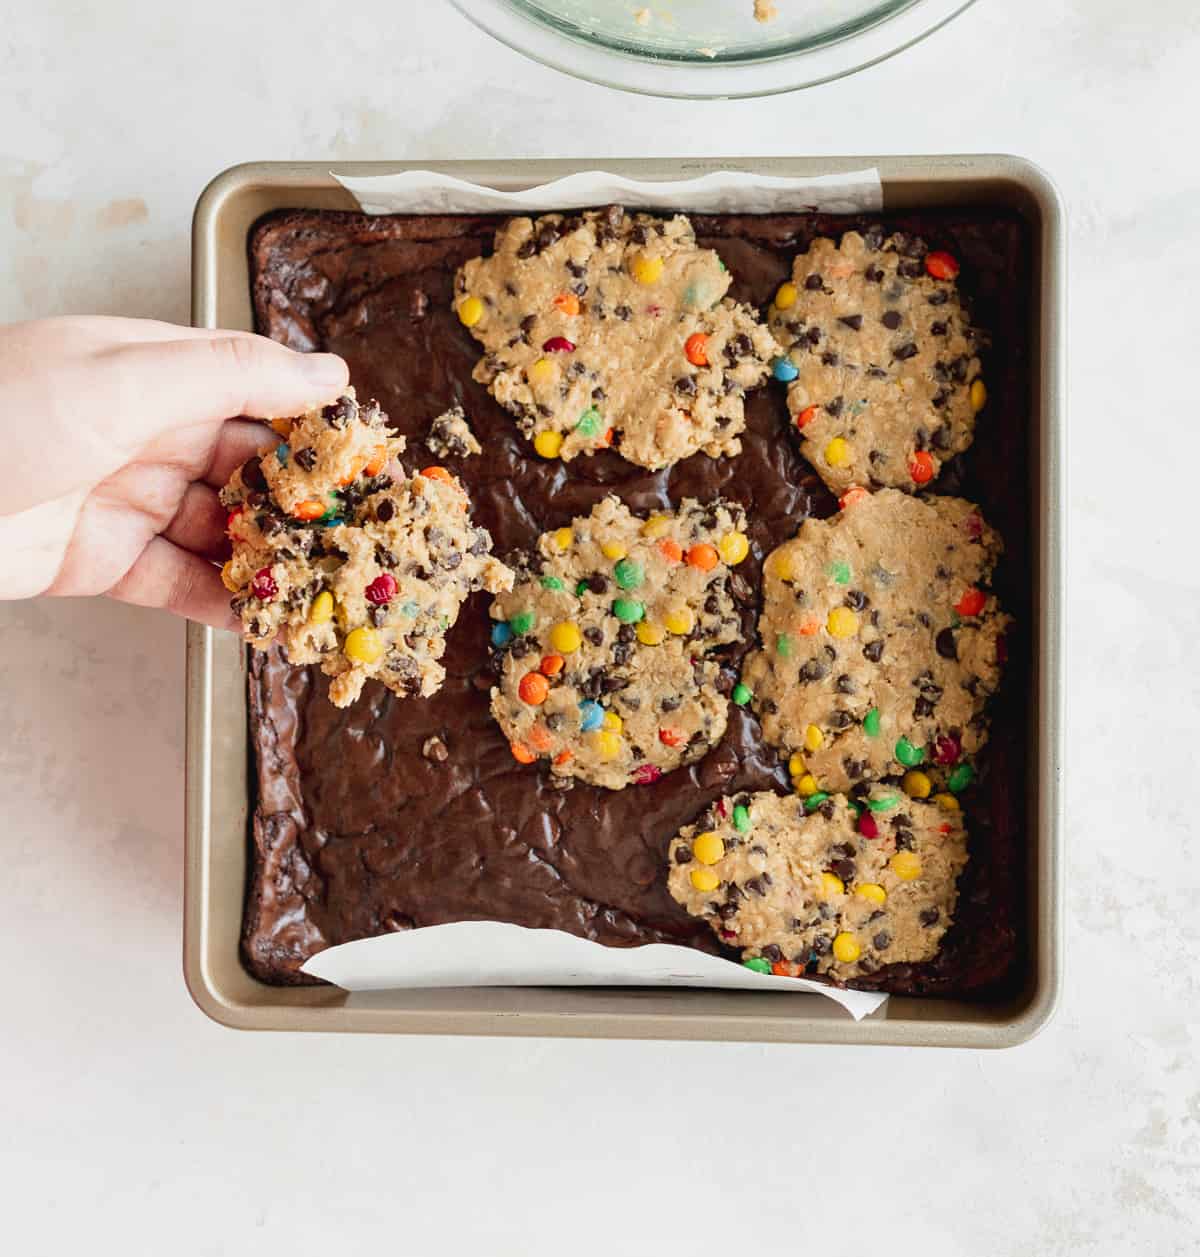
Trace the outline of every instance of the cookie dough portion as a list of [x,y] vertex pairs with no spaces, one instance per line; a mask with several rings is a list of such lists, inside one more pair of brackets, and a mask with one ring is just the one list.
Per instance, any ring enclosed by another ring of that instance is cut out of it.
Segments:
[[470,427],[462,407],[455,406],[433,420],[425,443],[435,456],[441,458],[464,458],[482,453],[482,447]]
[[567,460],[611,446],[636,465],[658,470],[701,450],[714,457],[739,453],[746,390],[764,382],[778,346],[750,309],[725,298],[731,279],[716,252],[698,247],[690,221],[684,216],[662,219],[613,208],[566,217],[514,218],[497,232],[493,256],[469,260],[457,275],[455,303],[460,319],[487,350],[473,374],[512,413],[540,456]]
[[679,767],[700,760],[725,731],[732,679],[707,652],[741,640],[740,622],[729,588],[730,569],[749,554],[744,515],[735,504],[684,500],[677,511],[639,519],[611,495],[570,525],[542,535],[537,552],[525,557],[512,592],[495,599],[491,610],[499,685],[492,690],[492,712],[521,763],[548,758],[551,774],[617,790],[631,784],[648,784]]
[[[390,432],[386,416],[375,401],[360,405],[351,389],[331,404],[311,410],[288,425],[277,421],[272,426],[287,438],[259,463],[267,494],[286,514],[301,520],[323,519],[328,522],[344,512],[343,490],[363,478],[377,477],[405,448],[405,439]],[[249,463],[242,468],[254,477],[256,487],[259,478]]]
[[980,374],[977,337],[960,302],[955,281],[960,266],[952,254],[929,251],[919,238],[875,228],[863,235],[848,231],[839,243],[821,237],[793,261],[793,279],[779,288],[769,311],[769,326],[786,354],[774,367],[775,378],[788,381],[788,406],[805,455],[828,486],[839,494],[852,485],[916,490],[937,476],[944,461],[971,445],[976,416],[988,396]]
[[806,520],[794,539],[775,549],[764,564],[764,602],[759,624],[760,649],[749,657],[743,673],[767,740],[785,755],[799,790],[848,791],[859,783],[904,774],[905,789],[920,796],[944,781],[955,792],[972,780],[971,760],[987,740],[984,704],[1000,683],[1004,635],[1011,621],[986,587],[1003,544],[971,503],[950,497],[914,498],[892,489],[862,494],[829,521]]
[[958,878],[967,861],[966,836],[958,807],[909,799],[897,789],[877,786],[856,802],[841,796],[783,797],[768,792],[721,798],[696,825],[685,827],[670,845],[668,882],[671,895],[692,915],[706,920],[724,943],[740,949],[753,967],[793,976],[815,972],[843,982],[893,963],[916,963],[932,959],[954,917]]
[[471,524],[467,494],[458,481],[441,467],[431,467],[411,479],[398,481],[382,470],[404,441],[389,434],[385,417],[376,405],[360,406],[349,396],[293,422],[285,444],[239,467],[222,493],[234,555],[221,572],[250,645],[263,650],[278,640],[292,664],[318,664],[332,679],[329,696],[338,707],[354,702],[368,677],[376,677],[398,696],[431,695],[441,686],[445,637],[469,592],[483,588],[496,592],[512,587],[512,573],[490,555],[490,534]]

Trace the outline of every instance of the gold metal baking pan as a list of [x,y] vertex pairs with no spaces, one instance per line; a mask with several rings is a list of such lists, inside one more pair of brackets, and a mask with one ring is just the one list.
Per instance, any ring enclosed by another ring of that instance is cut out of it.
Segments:
[[[231,1027],[298,1031],[557,1036],[1005,1048],[1027,1040],[1047,1022],[1057,1001],[1061,975],[1062,527],[1065,493],[1062,451],[1065,242],[1064,206],[1049,179],[1029,162],[1006,156],[860,157],[846,158],[711,159],[340,164],[331,168],[341,175],[370,175],[412,168],[433,169],[509,191],[598,166],[634,178],[665,180],[693,177],[721,168],[793,176],[877,167],[887,210],[989,205],[1016,210],[1028,221],[1033,242],[1031,452],[1033,657],[1027,746],[1034,789],[1025,801],[1028,838],[1026,966],[1019,995],[1004,1003],[892,996],[880,1012],[858,1024],[831,1002],[814,995],[649,989],[565,988],[446,989],[350,995],[336,988],[286,988],[263,985],[249,975],[239,960],[239,938],[247,871],[250,786],[244,649],[234,637],[191,624],[187,639],[187,751],[184,970],[191,993],[204,1013]],[[321,163],[264,163],[239,166],[219,175],[199,197],[193,228],[193,322],[199,326],[252,327],[247,248],[248,230],[260,215],[279,208],[358,208]]]

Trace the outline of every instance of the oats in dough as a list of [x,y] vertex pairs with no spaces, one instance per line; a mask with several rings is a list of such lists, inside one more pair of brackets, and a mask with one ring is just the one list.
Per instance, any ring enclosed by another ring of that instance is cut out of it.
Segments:
[[724,297],[732,280],[716,252],[699,246],[686,216],[663,219],[614,207],[567,217],[560,214],[512,219],[497,232],[493,256],[469,260],[456,278],[455,306],[461,321],[487,350],[473,374],[514,417],[541,457],[567,460],[611,446],[630,462],[652,469],[663,468],[700,450],[714,457],[739,453],[746,390],[763,383],[778,347],[752,310]]
[[919,238],[899,233],[886,237],[878,226],[862,234],[847,231],[839,244],[821,237],[793,262],[793,278],[778,289],[768,315],[771,330],[786,353],[773,367],[776,378],[788,382],[788,407],[805,455],[828,486],[839,493],[852,486],[918,489],[937,476],[944,461],[971,445],[976,415],[987,398],[978,357],[979,339],[961,305],[955,281],[960,266],[952,254],[929,251]]
[[684,828],[670,844],[668,884],[671,895],[692,915],[706,920],[725,944],[740,949],[750,968],[794,976],[813,972],[843,983],[892,963],[918,963],[934,957],[955,913],[958,877],[967,862],[966,836],[955,800],[935,802],[911,800],[894,787],[877,786],[853,801],[841,796],[784,797],[768,792],[719,799],[698,823]]
[[431,452],[438,458],[464,458],[482,453],[482,447],[470,427],[462,406],[455,406],[432,421],[425,443]]
[[442,685],[445,638],[469,592],[483,588],[496,592],[512,587],[512,573],[490,555],[490,534],[471,525],[467,493],[445,469],[433,466],[408,480],[395,480],[387,469],[406,443],[387,429],[386,417],[375,403],[359,404],[351,393],[290,423],[273,424],[288,438],[273,450],[250,459],[236,471],[220,497],[230,512],[228,529],[234,554],[221,573],[250,645],[263,650],[277,641],[292,664],[318,663],[331,678],[330,698],[339,707],[357,699],[367,678],[376,677],[398,696],[431,695]]
[[520,562],[514,589],[494,601],[492,638],[500,682],[492,691],[492,711],[521,763],[546,757],[556,778],[576,778],[611,789],[652,782],[682,765],[699,761],[724,732],[733,677],[710,652],[743,639],[729,586],[731,569],[750,553],[741,507],[719,501],[684,500],[677,510],[641,519],[610,495],[585,516],[540,537],[537,551]]
[[906,791],[921,797],[942,781],[958,792],[973,779],[972,759],[987,741],[985,702],[1000,684],[1004,635],[1011,622],[987,587],[1003,544],[972,504],[952,497],[914,498],[892,489],[860,494],[831,520],[806,520],[795,537],[773,551],[764,564],[764,601],[759,623],[760,648],[748,658],[743,674],[766,739],[786,756],[799,790],[847,791],[857,783],[902,775]]

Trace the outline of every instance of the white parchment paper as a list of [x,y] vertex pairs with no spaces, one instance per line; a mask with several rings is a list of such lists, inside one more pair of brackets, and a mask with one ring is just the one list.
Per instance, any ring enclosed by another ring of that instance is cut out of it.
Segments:
[[429,927],[348,943],[322,951],[305,963],[302,971],[352,991],[474,986],[672,986],[816,993],[836,1001],[857,1020],[877,1010],[887,997],[869,992],[841,990],[808,980],[759,974],[729,961],[679,946],[655,944],[631,948],[609,948],[559,931],[533,929],[496,922],[463,922]]
[[[340,945],[317,954],[302,967],[304,972],[352,991],[473,986],[673,986],[811,993],[836,1001],[857,1020],[874,1012],[886,1001],[886,995],[838,989],[807,980],[759,974],[731,962],[680,946],[656,944],[633,948],[608,948],[560,931],[531,929],[498,922],[463,922],[423,928]],[[617,202],[644,207],[709,212],[866,212],[882,208],[881,186],[876,170],[866,170],[800,179],[717,171],[694,179],[655,183],[634,181],[600,171],[581,172],[519,193],[503,192],[429,171],[407,171],[392,175],[339,179],[368,213],[464,213],[537,211],[579,208]]]
[[823,211],[833,213],[871,212],[882,208],[881,182],[874,168],[851,172],[798,178],[725,171],[677,181],[654,182],[638,181],[598,171],[579,172],[520,192],[503,192],[435,172],[412,170],[389,175],[363,177],[333,176],[354,195],[366,213],[508,213],[573,209],[619,203],[646,208],[717,212]]

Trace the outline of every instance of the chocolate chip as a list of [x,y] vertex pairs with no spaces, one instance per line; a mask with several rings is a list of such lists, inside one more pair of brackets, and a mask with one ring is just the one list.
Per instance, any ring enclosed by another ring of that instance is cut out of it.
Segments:
[[884,650],[884,643],[882,639],[878,639],[868,642],[863,648],[863,655],[870,662],[877,663],[881,660]]
[[921,911],[919,915],[919,920],[921,924],[927,927],[935,925],[938,921],[940,917],[940,913],[938,907],[930,907]]
[[536,247],[538,251],[543,251],[555,244],[560,237],[560,230],[557,224],[550,222],[544,222],[540,227],[536,235]]
[[807,276],[804,282],[804,288],[809,291],[817,291],[823,289],[823,277],[818,273],[812,273]]
[[587,586],[590,592],[599,595],[605,593],[608,588],[608,580],[602,573],[594,572],[589,575],[587,579]]
[[447,760],[449,752],[445,743],[440,737],[432,736],[425,740],[422,746],[422,754],[425,758],[434,762],[442,763]]
[[675,381],[674,386],[675,391],[686,396],[692,396],[698,391],[694,377],[688,375],[679,378]]
[[942,321],[934,321],[930,327],[930,334],[934,336],[942,337],[947,335],[947,324]]
[[821,331],[819,327],[813,326],[808,329],[803,339],[807,341],[810,345],[815,346],[819,344],[822,337]]
[[825,403],[824,408],[830,415],[837,416],[841,414],[844,404],[844,397],[838,396]]
[[856,611],[861,611],[868,605],[869,599],[862,591],[856,590],[849,590],[845,596],[844,601],[846,606]]
[[623,643],[630,643],[635,639],[636,631],[633,625],[624,623],[620,625],[617,634],[617,639]]
[[852,678],[847,674],[842,674],[836,680],[836,686],[837,692],[844,694],[852,694],[856,692],[857,688],[856,684]]
[[874,936],[872,942],[876,950],[882,951],[887,949],[890,945],[892,940],[889,932],[885,931],[879,931]]
[[307,472],[311,472],[315,466],[317,461],[317,451],[312,447],[305,447],[294,452],[293,458],[297,465]]
[[628,321],[632,315],[632,311],[630,307],[622,304],[615,307],[614,313],[619,320]]
[[854,861],[846,858],[841,858],[834,861],[830,866],[833,873],[837,875],[843,882],[850,882],[854,877],[856,870],[856,865]]
[[782,960],[782,951],[776,944],[769,944],[761,948],[761,953],[763,958],[773,963],[776,963]]
[[357,417],[359,410],[357,402],[350,397],[344,396],[339,398],[333,403],[324,407],[321,413],[327,424],[331,427],[339,430],[344,428]]
[[907,342],[896,349],[893,355],[895,359],[903,361],[912,358],[918,353],[918,349],[915,343],[911,342]]
[[884,231],[882,226],[878,224],[872,224],[863,234],[863,241],[866,248],[872,251],[877,251],[881,248],[884,237]]
[[840,358],[838,354],[831,351],[827,351],[822,356],[822,364],[828,366],[837,366],[840,362]]
[[268,488],[267,482],[262,470],[261,457],[256,455],[247,460],[241,467],[241,476],[243,484],[249,489],[261,492],[266,492]]
[[863,317],[861,314],[852,314],[854,315],[839,316],[839,321],[852,330],[858,331],[862,329]]
[[899,312],[894,310],[887,310],[881,317],[881,322],[886,329],[893,330],[899,328],[901,321],[901,316]]
[[949,291],[945,289],[938,289],[929,295],[927,300],[929,305],[935,306],[940,306],[946,303],[949,298]]
[[957,651],[955,635],[951,628],[944,628],[937,633],[935,640],[935,647],[939,656],[949,660],[957,660]]
[[827,935],[817,935],[812,942],[812,950],[816,955],[821,956],[829,953],[832,945],[831,940]]
[[919,697],[914,704],[914,716],[918,718],[923,718],[932,715],[935,709],[935,704],[925,697]]
[[604,638],[603,631],[597,627],[593,626],[585,629],[583,635],[588,642],[595,646],[599,646],[603,645]]
[[867,268],[864,273],[864,277],[867,282],[876,283],[881,283],[884,277],[884,270],[872,265]]
[[689,847],[684,843],[682,843],[675,848],[674,857],[676,863],[683,865],[691,862],[692,858],[692,853]]
[[[380,567],[387,569],[395,569],[398,565],[399,561],[396,555],[387,548],[381,545],[377,545],[375,552],[376,561]],[[379,504],[382,508],[383,503]]]
[[810,659],[799,669],[799,680],[804,683],[811,683],[822,679],[828,675],[829,670],[826,664],[817,659]]

